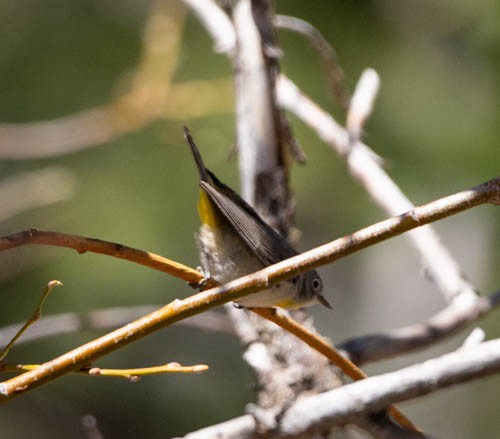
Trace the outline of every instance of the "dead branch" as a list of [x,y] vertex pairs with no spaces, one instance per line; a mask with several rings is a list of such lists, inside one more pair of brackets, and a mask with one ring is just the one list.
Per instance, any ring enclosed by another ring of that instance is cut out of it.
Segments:
[[[500,372],[500,339],[497,339],[464,349],[393,372],[371,377],[321,394],[305,397],[293,404],[283,417],[280,425],[281,429],[269,438],[308,438],[317,433],[348,424],[356,424],[369,431],[373,431],[373,423],[370,427],[365,424],[367,413],[377,413],[389,403],[401,402],[426,395],[433,392]],[[255,437],[255,422],[249,414],[186,435],[184,439],[207,439],[240,437],[244,439]],[[391,431],[386,430],[381,433],[379,437],[428,437],[411,432],[401,432],[399,436],[391,435]]]
[[297,17],[282,15],[276,15],[274,18],[274,23],[276,27],[299,33],[308,38],[311,45],[317,52],[321,60],[328,75],[333,94],[340,104],[346,111],[349,108],[350,94],[345,83],[344,73],[338,61],[336,53],[334,49],[325,38],[319,30],[310,23]]
[[422,396],[443,388],[494,374],[500,371],[500,338],[470,348],[464,349],[393,372],[368,378],[319,395],[297,401],[284,416],[282,420],[280,433],[288,437],[299,437],[329,428],[333,425],[343,425],[347,423],[355,423],[355,418],[368,412],[376,412],[386,406],[388,402],[399,402]]
[[494,310],[500,303],[500,291],[496,291],[491,297],[482,297],[475,295],[462,294],[458,296],[445,308],[424,322],[382,332],[358,337],[347,340],[338,344],[338,348],[346,353],[351,360],[358,365],[390,358],[432,345],[460,331],[486,314]]

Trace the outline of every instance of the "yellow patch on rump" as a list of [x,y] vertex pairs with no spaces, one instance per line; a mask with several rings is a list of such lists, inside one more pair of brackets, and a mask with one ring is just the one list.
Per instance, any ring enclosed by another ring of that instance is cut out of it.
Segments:
[[208,196],[201,188],[200,190],[200,194],[197,206],[200,218],[202,222],[210,227],[215,228],[217,224],[216,216],[213,205]]

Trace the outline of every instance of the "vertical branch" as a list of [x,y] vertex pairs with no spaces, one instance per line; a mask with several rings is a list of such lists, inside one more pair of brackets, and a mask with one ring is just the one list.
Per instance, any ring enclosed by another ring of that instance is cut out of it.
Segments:
[[239,0],[233,10],[233,18],[237,42],[237,49],[234,59],[236,90],[237,128],[237,139],[242,195],[270,224],[286,237],[290,223],[290,205],[288,183],[288,171],[279,123],[281,119],[274,95],[274,84],[278,67],[275,58],[277,53],[271,19],[269,2],[265,0],[254,2],[250,0]]
[[[283,110],[277,106],[275,86],[279,69],[277,58],[281,52],[277,45],[273,25],[273,15],[269,0],[240,0],[235,4],[232,14],[237,43],[234,58],[237,118],[237,142],[239,153],[240,174],[243,197],[255,208],[264,219],[284,236],[288,236],[293,210],[288,182],[290,159],[292,154],[301,159],[298,148],[295,144]],[[278,427],[280,417],[297,397],[304,393],[319,393],[340,385],[340,380],[326,359],[315,353],[311,353],[306,346],[292,335],[277,328],[272,324],[246,312],[231,310],[230,314],[240,338],[246,347],[244,358],[255,371],[259,382],[258,405],[253,407],[253,414],[257,420],[258,429],[270,431]],[[312,330],[312,320],[302,312],[294,316]]]

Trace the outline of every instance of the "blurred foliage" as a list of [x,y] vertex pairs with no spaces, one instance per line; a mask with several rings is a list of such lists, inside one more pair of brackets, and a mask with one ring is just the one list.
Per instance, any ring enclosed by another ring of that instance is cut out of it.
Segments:
[[[498,174],[500,159],[498,98],[500,94],[500,4],[494,0],[329,2],[277,1],[277,12],[303,18],[318,27],[336,49],[351,89],[365,66],[377,69],[383,84],[374,114],[366,129],[366,142],[387,159],[390,173],[416,204],[480,183]],[[3,438],[84,438],[79,418],[88,412],[95,416],[105,437],[171,437],[242,414],[246,403],[253,400],[254,379],[241,358],[241,348],[234,338],[191,329],[169,328],[99,362],[114,367],[141,367],[169,361],[210,364],[212,370],[200,376],[163,376],[144,379],[135,385],[121,380],[68,377],[3,406],[0,415]],[[199,264],[193,236],[197,227],[195,170],[183,139],[180,120],[161,120],[99,147],[64,156],[33,160],[0,160],[0,179],[55,164],[72,171],[78,186],[71,200],[25,212],[0,224],[1,235],[29,228],[49,229],[101,238],[152,251],[194,266]],[[151,3],[137,0],[5,1],[0,1],[0,122],[27,122],[48,120],[104,104],[115,98],[140,59],[143,31]],[[2,303],[0,318],[3,326],[27,318],[47,280],[59,278],[65,286],[54,291],[45,308],[45,314],[148,303],[163,303],[192,293],[186,285],[163,274],[102,256],[42,247],[16,249],[0,255]],[[422,320],[443,306],[433,285],[421,278],[417,258],[402,237],[322,269],[328,294],[335,305],[334,311],[312,309],[322,333],[336,341],[354,335]],[[303,233],[301,247],[307,248],[342,235],[385,217],[347,173],[344,164],[306,127],[292,117],[294,131],[309,157],[307,166],[293,169],[292,183],[297,199],[297,223]],[[491,377],[402,406],[415,422],[438,437],[492,437],[500,435],[496,404],[500,379]],[[469,277],[483,293],[489,293],[499,285],[500,225],[494,207],[480,207],[436,226]],[[173,82],[230,78],[230,62],[212,51],[212,42],[194,16],[188,14]],[[282,30],[279,35],[284,51],[283,70],[308,94],[343,122],[344,116],[333,100],[317,57],[301,37]],[[234,114],[217,112],[186,120],[203,151],[209,168],[232,186],[238,187],[235,165],[225,161],[234,140]],[[45,361],[99,334],[85,333],[14,347],[8,361],[29,363]],[[443,346],[393,362],[372,366],[371,372],[387,370],[452,349],[462,341],[464,334]],[[495,314],[484,321],[489,338],[500,336],[500,327]],[[443,419],[443,405],[449,415]]]

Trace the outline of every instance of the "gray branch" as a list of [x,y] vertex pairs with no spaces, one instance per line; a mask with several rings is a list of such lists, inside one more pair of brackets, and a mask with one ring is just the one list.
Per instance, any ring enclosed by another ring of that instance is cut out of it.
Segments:
[[464,349],[393,372],[365,379],[322,394],[300,400],[291,407],[283,417],[281,425],[281,434],[293,437],[300,437],[336,425],[341,425],[356,422],[356,418],[370,412],[377,412],[391,403],[395,403],[426,395],[437,390],[500,372],[500,338],[473,347]]
[[[308,438],[323,431],[327,431],[337,426],[355,424],[373,432],[376,425],[379,437],[423,437],[401,432],[399,436],[392,435],[398,432],[381,420],[371,419],[370,426],[366,427],[367,413],[378,413],[389,404],[405,401],[426,395],[438,390],[494,374],[500,372],[500,338],[467,348],[393,372],[372,377],[317,395],[303,398],[292,405],[282,418],[279,431],[268,437]],[[244,438],[255,438],[255,424],[250,414],[186,435],[186,439]]]
[[408,352],[427,347],[466,328],[470,324],[476,321],[499,306],[500,302],[500,289],[490,297],[483,297],[464,295],[457,296],[448,306],[424,322],[382,332],[353,338],[337,344],[337,348],[343,351],[357,365],[390,358],[401,355]]

